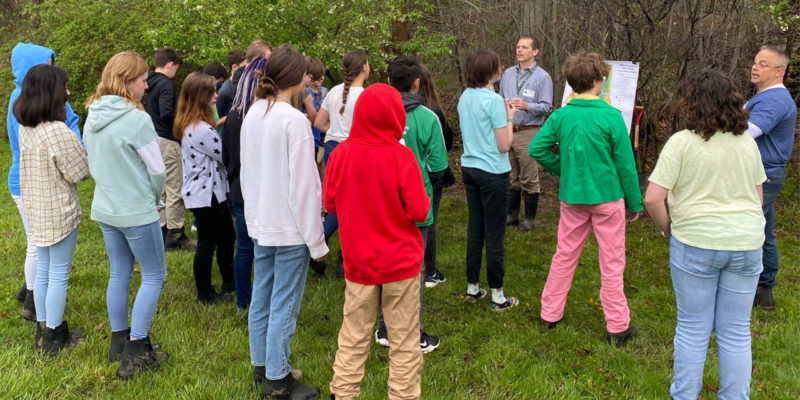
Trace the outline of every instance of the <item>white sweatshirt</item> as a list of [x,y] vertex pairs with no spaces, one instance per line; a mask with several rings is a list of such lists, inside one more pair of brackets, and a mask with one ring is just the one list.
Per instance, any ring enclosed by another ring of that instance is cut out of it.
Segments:
[[308,246],[312,258],[318,258],[329,252],[325,242],[320,212],[321,200],[321,184],[314,157],[314,140],[309,122],[303,114],[286,103],[276,101],[268,113],[266,100],[257,100],[248,111],[241,126],[241,167],[240,178],[244,203],[245,218],[249,235],[261,246],[288,246],[304,244]]

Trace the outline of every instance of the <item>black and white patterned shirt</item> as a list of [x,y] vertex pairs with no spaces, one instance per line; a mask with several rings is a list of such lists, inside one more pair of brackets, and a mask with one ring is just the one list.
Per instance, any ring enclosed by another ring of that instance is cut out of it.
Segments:
[[226,200],[229,189],[222,156],[222,141],[216,130],[206,122],[199,122],[186,128],[181,142],[183,169],[183,184],[181,192],[186,207],[190,209],[208,207],[212,205],[212,193],[220,203]]

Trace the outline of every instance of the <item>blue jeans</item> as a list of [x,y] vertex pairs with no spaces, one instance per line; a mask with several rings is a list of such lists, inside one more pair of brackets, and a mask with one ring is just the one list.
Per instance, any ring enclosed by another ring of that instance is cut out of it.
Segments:
[[234,277],[236,290],[237,306],[241,309],[246,309],[250,304],[252,293],[252,286],[251,279],[254,256],[254,245],[253,240],[249,237],[246,223],[244,215],[244,208],[243,204],[232,203],[233,210],[235,218],[235,225],[237,237],[237,247],[234,262]]
[[75,228],[72,232],[59,242],[47,247],[37,247],[38,263],[34,292],[34,300],[36,308],[37,321],[46,321],[46,327],[55,328],[62,324],[65,308],[69,275],[77,241],[78,228]]
[[762,248],[763,254],[763,268],[758,285],[771,288],[776,285],[776,278],[779,267],[778,249],[774,232],[775,220],[775,203],[785,182],[785,168],[780,172],[768,177],[767,181],[763,183],[762,187],[763,191],[763,203],[762,207],[766,221],[765,228],[765,241]]
[[[338,218],[335,214],[329,213],[325,217],[323,223],[324,233],[326,242],[338,229]],[[340,143],[336,141],[326,141],[324,147],[323,163],[327,166],[328,160],[330,155],[333,151]]]
[[296,323],[301,307],[310,256],[307,246],[303,245],[274,247],[270,246],[261,246],[255,241],[254,283],[248,321],[251,362],[255,366],[265,366],[266,378],[272,380],[282,379],[290,373],[289,357],[291,340],[296,330]]
[[107,306],[112,333],[128,329],[128,295],[134,268],[134,258],[139,261],[141,272],[141,284],[135,299],[131,315],[130,338],[135,339],[147,338],[166,274],[164,244],[159,221],[155,221],[149,224],[132,227],[116,227],[100,223],[110,263],[109,283],[107,289]]
[[677,400],[697,399],[702,387],[703,372],[711,330],[715,331],[719,363],[720,389],[717,394],[720,399],[749,399],[752,362],[750,322],[753,300],[761,268],[761,249],[746,251],[723,251],[702,249],[684,244],[672,237],[670,247],[670,261],[672,280],[676,295],[678,320],[674,341],[674,377],[670,389],[672,397]]

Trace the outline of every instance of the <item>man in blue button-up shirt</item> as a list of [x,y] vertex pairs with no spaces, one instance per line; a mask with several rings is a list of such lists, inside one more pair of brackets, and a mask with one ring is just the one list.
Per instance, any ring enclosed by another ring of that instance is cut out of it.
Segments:
[[[524,232],[532,229],[537,209],[540,189],[538,173],[539,166],[528,154],[528,146],[552,110],[553,92],[553,84],[550,75],[536,63],[536,57],[539,53],[539,42],[534,36],[522,36],[518,41],[516,49],[517,64],[505,70],[500,83],[500,95],[518,110],[514,118],[513,125],[514,136],[509,158],[512,168],[510,178],[511,189],[509,193],[509,203],[507,221],[507,225],[517,225],[518,230]],[[523,192],[525,199],[525,219],[519,224],[520,199]]]

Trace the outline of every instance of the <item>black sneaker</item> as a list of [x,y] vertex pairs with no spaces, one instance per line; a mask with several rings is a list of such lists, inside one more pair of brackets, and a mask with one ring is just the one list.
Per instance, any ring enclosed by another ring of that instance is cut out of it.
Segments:
[[638,335],[637,329],[633,326],[629,326],[629,328],[622,332],[616,333],[607,333],[607,341],[616,347],[621,347],[629,341]]
[[426,274],[424,283],[426,288],[431,288],[437,286],[437,285],[446,281],[446,277],[437,269],[433,274],[429,275]]
[[374,333],[376,343],[383,347],[389,347],[389,343],[388,336],[386,328],[378,328],[380,329],[376,329],[375,334]]
[[423,355],[433,351],[440,346],[440,339],[438,336],[430,335],[426,334],[425,332],[421,332],[420,341],[420,345]]

